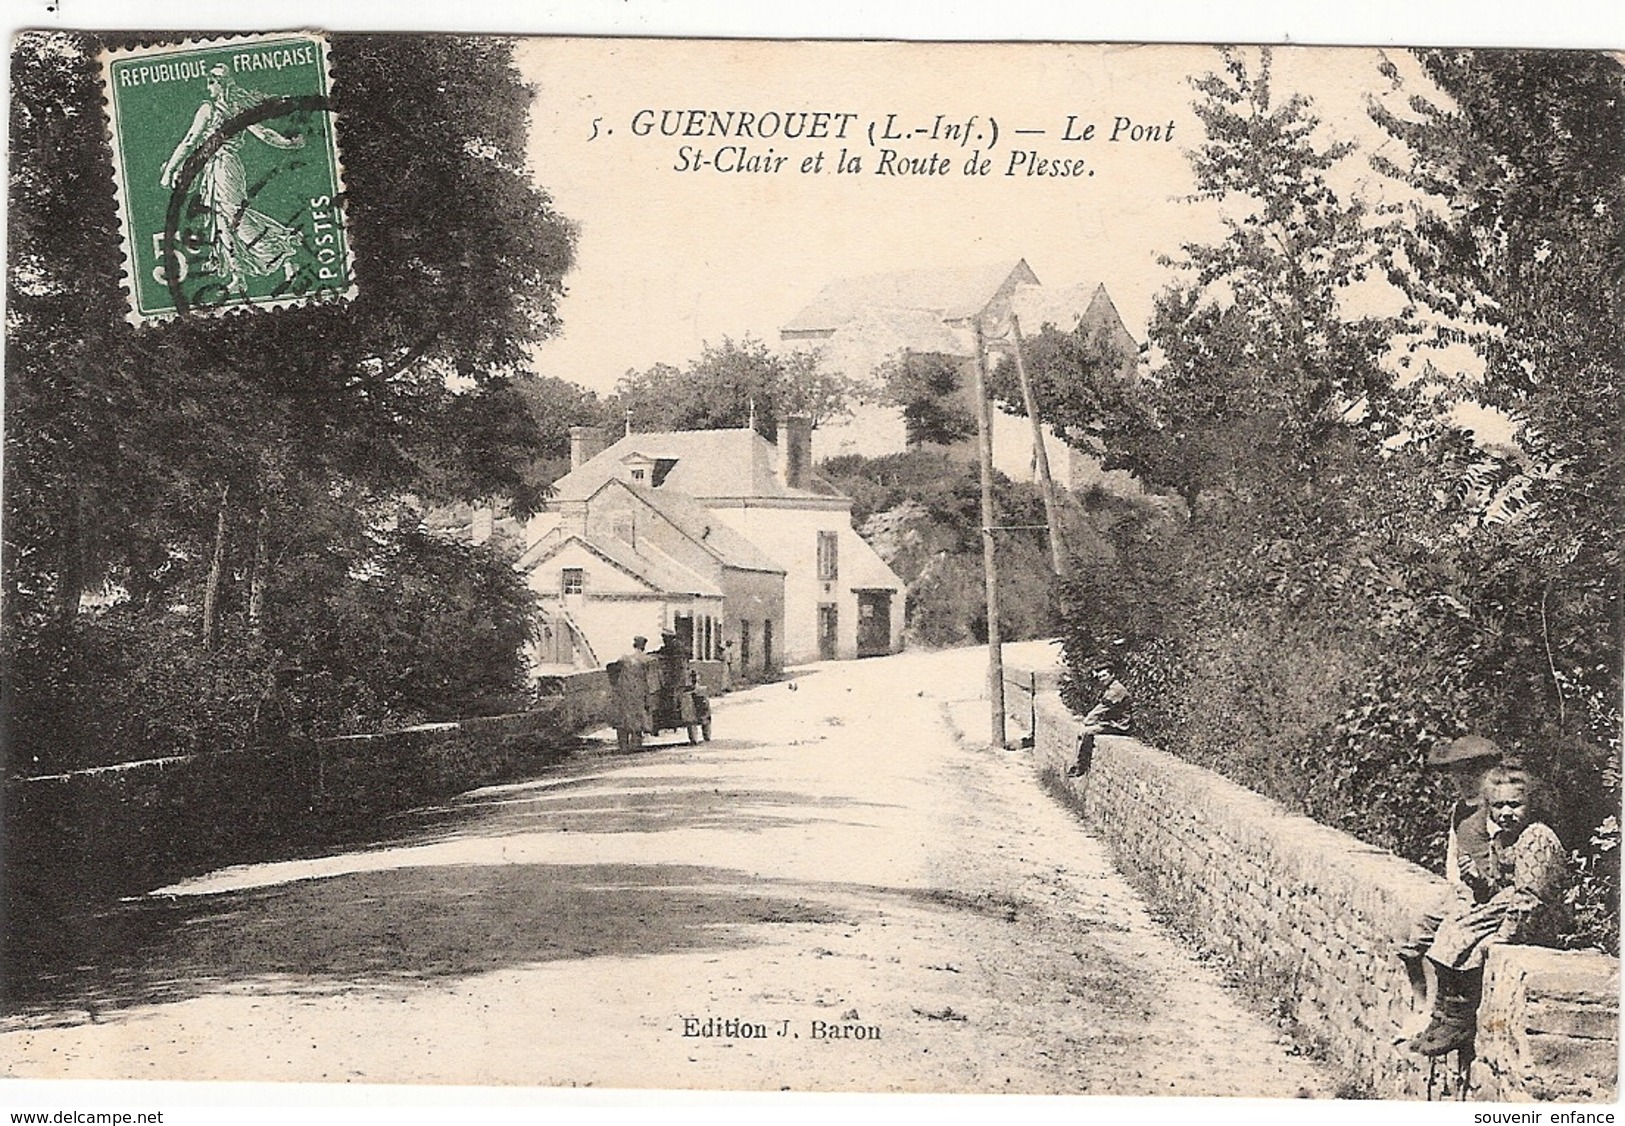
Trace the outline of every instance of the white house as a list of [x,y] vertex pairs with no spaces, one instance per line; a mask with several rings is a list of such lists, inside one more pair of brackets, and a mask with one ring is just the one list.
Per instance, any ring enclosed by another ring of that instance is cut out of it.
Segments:
[[629,433],[605,449],[591,427],[572,430],[572,471],[557,481],[546,511],[528,523],[521,566],[562,636],[584,638],[586,647],[560,645],[554,659],[604,661],[619,655],[637,632],[653,638],[663,627],[678,631],[698,659],[729,659],[740,676],[770,675],[786,663],[876,655],[901,649],[904,584],[851,527],[851,501],[811,470],[811,424],[794,418],[780,426],[777,448],[750,429]]

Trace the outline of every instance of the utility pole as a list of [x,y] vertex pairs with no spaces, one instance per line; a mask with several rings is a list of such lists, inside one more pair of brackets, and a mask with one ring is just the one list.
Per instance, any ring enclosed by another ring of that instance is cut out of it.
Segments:
[[1040,419],[1024,362],[1021,330],[1018,317],[1012,312],[1010,317],[1014,359],[1025,410],[1031,422],[1034,436],[1034,449],[1052,556],[1052,568],[1057,578],[1064,578],[1066,562],[1065,549],[1058,515],[1054,488]]
[[992,489],[992,426],[987,393],[985,341],[981,318],[979,314],[973,321],[976,354],[975,383],[978,429],[981,490],[981,530],[984,561],[989,656],[988,687],[990,701],[991,745],[1002,751],[1006,746],[1003,673],[995,542],[995,518]]

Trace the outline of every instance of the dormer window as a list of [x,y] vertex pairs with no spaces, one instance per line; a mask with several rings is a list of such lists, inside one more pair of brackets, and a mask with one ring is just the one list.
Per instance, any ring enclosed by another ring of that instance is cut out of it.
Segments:
[[649,486],[656,482],[650,480],[658,475],[654,472],[657,464],[654,459],[640,453],[632,453],[622,459],[626,480],[631,483],[643,486]]

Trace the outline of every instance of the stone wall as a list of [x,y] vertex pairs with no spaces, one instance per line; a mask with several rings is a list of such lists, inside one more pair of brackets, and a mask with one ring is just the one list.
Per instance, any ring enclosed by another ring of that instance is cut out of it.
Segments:
[[[1398,857],[1315,822],[1212,773],[1127,738],[1099,736],[1090,772],[1076,780],[1064,776],[1075,755],[1077,721],[1060,701],[1052,672],[1007,669],[1006,705],[1011,741],[1029,733],[1029,717],[1037,717],[1032,748],[1039,773],[1110,847],[1120,867],[1193,942],[1223,958],[1240,985],[1293,1026],[1294,1034],[1345,1077],[1347,1091],[1387,1098],[1424,1098],[1428,1090],[1426,1062],[1393,1042],[1399,1030],[1417,1019],[1408,985],[1390,947],[1415,916],[1449,890],[1445,881]],[[1471,1073],[1473,1098],[1612,1101],[1616,1085],[1618,962],[1601,954],[1505,947],[1496,952],[1486,976],[1480,1055]]]
[[1491,952],[1486,972],[1473,1081],[1484,1097],[1510,1101],[1542,1100],[1599,1101],[1615,1098],[1618,1057],[1619,961],[1598,951],[1568,952],[1526,947],[1502,947]]
[[564,758],[573,740],[607,695],[607,677],[598,669],[528,712],[317,741],[289,740],[276,746],[154,759],[47,776],[6,779],[0,806],[0,853],[6,860],[0,881],[0,901],[19,917],[28,910],[54,918],[68,895],[86,904],[143,891],[212,867],[286,855],[289,846],[373,832],[380,816]]

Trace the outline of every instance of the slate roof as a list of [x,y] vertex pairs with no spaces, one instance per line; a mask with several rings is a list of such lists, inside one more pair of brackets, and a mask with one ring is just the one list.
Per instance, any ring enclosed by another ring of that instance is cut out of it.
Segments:
[[574,542],[657,591],[715,597],[722,597],[721,588],[655,548],[648,546],[637,548],[614,537],[587,537],[577,533],[567,533],[544,551],[527,569],[533,571]]
[[742,535],[716,517],[694,498],[675,492],[635,485],[615,479],[602,487],[616,486],[627,489],[672,523],[687,536],[714,555],[723,564],[737,569],[785,574],[785,568],[778,564]]
[[877,552],[860,538],[861,550],[846,552],[840,563],[841,585],[853,590],[876,589],[887,589],[900,592],[906,589],[906,585]]
[[652,460],[675,459],[675,464],[653,493],[682,493],[699,500],[732,498],[834,497],[841,494],[814,473],[808,489],[790,489],[777,477],[777,448],[750,428],[638,433],[625,436],[554,483],[554,502],[586,501],[608,481],[624,478],[624,459],[637,453]]
[[995,301],[1022,286],[1040,284],[1024,259],[956,268],[922,269],[836,280],[825,286],[814,300],[780,329],[785,338],[827,335],[881,310],[923,312],[940,322],[962,320],[975,316]]

